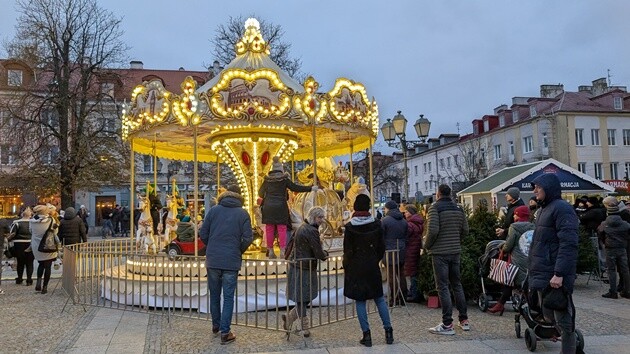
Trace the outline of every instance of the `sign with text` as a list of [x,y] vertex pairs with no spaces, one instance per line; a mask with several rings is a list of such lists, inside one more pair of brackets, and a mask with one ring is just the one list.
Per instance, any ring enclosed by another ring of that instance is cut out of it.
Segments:
[[[535,172],[512,185],[523,191],[533,191],[533,186],[532,181],[539,176],[545,173],[554,173],[560,181],[561,188],[563,191],[568,190],[600,190],[601,188],[587,180],[579,177],[569,171],[564,170],[553,164],[549,164],[540,170]],[[504,189],[506,191],[510,186]]]

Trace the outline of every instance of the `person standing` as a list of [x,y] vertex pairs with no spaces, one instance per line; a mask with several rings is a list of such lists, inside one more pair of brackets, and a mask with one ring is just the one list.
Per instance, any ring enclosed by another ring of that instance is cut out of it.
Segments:
[[274,157],[271,171],[265,176],[258,193],[262,200],[261,204],[262,222],[265,226],[265,233],[266,243],[268,251],[267,256],[272,259],[276,257],[273,247],[275,236],[277,230],[279,244],[281,251],[280,257],[283,258],[286,245],[287,225],[289,223],[288,194],[287,190],[298,192],[308,192],[316,190],[316,186],[311,187],[298,185],[292,182],[288,174],[284,172],[283,166],[278,157]]
[[[534,233],[528,256],[529,284],[530,289],[537,292],[542,311],[545,318],[555,322],[561,333],[562,353],[576,353],[575,310],[572,298],[572,294],[576,275],[578,248],[578,230],[579,220],[572,206],[562,199],[560,182],[557,176],[551,173],[544,173],[532,181],[534,188],[534,194],[542,207],[536,220]],[[565,310],[552,310],[542,306],[542,291],[549,286],[553,288],[565,288],[569,304]]]
[[354,212],[349,222],[345,224],[343,254],[344,278],[344,296],[355,300],[357,315],[363,336],[359,343],[367,347],[372,347],[372,340],[367,313],[367,300],[374,299],[385,331],[386,344],[393,344],[393,331],[387,306],[383,292],[381,273],[379,263],[385,253],[385,244],[380,221],[376,220],[369,212],[371,204],[370,198],[363,194],[359,194],[354,201]]
[[410,286],[408,294],[407,302],[413,302],[417,303],[423,301],[423,296],[418,290],[418,284],[419,262],[420,252],[422,248],[422,237],[424,229],[424,220],[422,216],[418,214],[418,210],[414,204],[406,204],[404,207],[404,215],[407,221],[408,227],[404,269],[404,275],[409,278],[409,282]]
[[469,232],[468,222],[463,210],[454,203],[451,198],[451,188],[445,184],[441,184],[436,194],[437,201],[430,206],[427,218],[426,232],[423,241],[424,248],[432,258],[436,284],[442,309],[442,322],[429,330],[432,334],[447,335],[455,335],[452,316],[453,306],[449,286],[453,289],[455,304],[459,313],[457,325],[465,331],[469,331],[470,327],[467,312],[467,306],[464,292],[461,282],[461,241]]
[[108,234],[112,237],[116,235],[115,234],[113,227],[112,221],[113,211],[109,205],[105,205],[102,209],[101,211],[102,223],[102,239],[106,239]]
[[309,319],[307,315],[307,305],[319,295],[319,285],[317,272],[318,260],[324,260],[328,257],[328,253],[322,249],[318,228],[325,220],[326,213],[322,207],[314,207],[309,210],[306,220],[295,232],[293,236],[293,246],[286,258],[292,261],[288,264],[287,275],[287,298],[297,304],[289,311],[288,316],[282,314],[283,328],[288,331],[292,328],[293,321],[301,318],[301,327],[304,337],[309,337],[310,333],[309,329],[310,325]]
[[[385,242],[386,250],[389,251],[397,250],[397,253],[393,252],[386,253],[384,262],[387,266],[389,295],[389,305],[392,306],[403,303],[407,296],[407,284],[404,275],[401,271],[404,266],[406,248],[407,230],[407,222],[404,218],[403,214],[400,212],[398,204],[392,200],[388,200],[384,207],[385,216],[381,219],[381,225]],[[399,290],[402,294],[402,299],[398,294]]]
[[507,236],[508,230],[510,226],[514,221],[514,217],[513,215],[515,208],[525,205],[523,200],[520,197],[520,191],[517,187],[512,187],[507,190],[505,197],[508,204],[507,211],[503,222],[501,227],[495,230],[496,236],[501,239],[505,239]]
[[81,205],[79,210],[78,212],[78,216],[80,217],[84,224],[85,225],[86,235],[89,235],[89,231],[88,218],[90,214],[85,205]]
[[52,263],[58,256],[58,252],[40,252],[38,249],[43,237],[50,228],[56,237],[58,230],[58,223],[55,219],[56,210],[54,206],[48,204],[35,206],[33,210],[35,214],[33,218],[29,220],[29,228],[32,234],[31,243],[31,247],[34,257],[39,263],[37,270],[37,279],[35,289],[43,294],[47,294],[47,286],[49,282],[51,274]]
[[29,229],[29,224],[32,213],[31,208],[26,208],[21,214],[21,218],[13,222],[10,229],[10,234],[13,235],[12,241],[14,245],[13,252],[17,262],[17,273],[16,284],[22,284],[24,271],[26,269],[26,285],[29,286],[33,283],[32,278],[34,257],[31,251],[27,251],[31,245],[31,233]]
[[83,242],[87,242],[87,236],[84,223],[76,213],[75,209],[73,207],[69,207],[65,209],[64,216],[60,222],[58,234],[60,240],[63,245],[70,245],[79,243]]
[[[243,199],[236,187],[231,187],[217,197],[217,204],[211,208],[206,215],[199,233],[199,237],[206,246],[206,263],[208,278],[208,287],[210,295],[210,308],[212,320],[212,334],[221,333],[221,344],[227,344],[232,342],[237,338],[230,330],[234,300],[234,295],[237,283],[238,273],[242,264],[242,255],[252,243],[253,237],[250,216],[243,207]],[[223,293],[223,306],[221,309],[221,293]]]
[[[603,294],[602,297],[616,299],[618,298],[617,273],[618,271],[623,284],[630,284],[630,273],[628,265],[628,260],[626,251],[630,236],[630,224],[621,218],[618,203],[616,198],[610,196],[605,198],[603,203],[607,211],[607,218],[600,225],[597,230],[597,233],[606,250],[606,260],[610,289],[607,293]],[[624,290],[620,295],[625,298],[630,298],[630,292]]]

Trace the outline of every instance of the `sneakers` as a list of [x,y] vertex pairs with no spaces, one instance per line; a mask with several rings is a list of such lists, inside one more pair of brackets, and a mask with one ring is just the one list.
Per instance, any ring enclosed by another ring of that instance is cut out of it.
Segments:
[[452,324],[448,326],[445,326],[441,323],[436,326],[437,327],[429,328],[429,332],[434,334],[443,335],[455,335],[455,331]]
[[464,331],[470,331],[470,325],[468,320],[461,320],[463,321],[459,321],[458,326],[460,328]]
[[236,337],[232,332],[228,332],[227,334],[221,334],[221,345],[225,345],[231,343],[235,341]]
[[623,298],[630,299],[630,293],[626,292],[621,292],[620,295]]
[[616,293],[606,292],[608,293],[602,294],[602,296],[603,298],[618,299],[618,294]]

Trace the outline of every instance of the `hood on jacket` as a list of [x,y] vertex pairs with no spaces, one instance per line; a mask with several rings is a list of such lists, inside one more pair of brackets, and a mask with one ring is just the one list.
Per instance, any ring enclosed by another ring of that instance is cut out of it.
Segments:
[[392,209],[388,211],[387,216],[390,216],[397,220],[400,220],[404,218],[403,214],[397,209]]
[[544,190],[545,194],[545,200],[541,201],[543,205],[549,204],[553,200],[557,199],[561,199],[561,189],[560,182],[558,178],[555,174],[551,173],[543,173],[543,174],[535,178],[532,182],[533,185],[538,185]]
[[370,215],[371,216],[355,216],[350,219],[349,223],[356,226],[369,224],[375,221],[374,217]]
[[421,215],[417,214],[413,214],[408,220],[407,218],[407,221],[419,226],[421,226],[424,224],[424,220]]
[[273,170],[275,171],[270,171],[267,176],[264,176],[264,180],[270,182],[275,182],[280,181],[284,179],[289,179],[289,177],[288,173],[281,171],[277,171]]
[[622,222],[626,222],[617,214],[608,215],[605,221],[607,227],[618,227],[622,225]]
[[243,197],[239,194],[234,192],[228,191],[224,191],[217,199],[217,204],[221,205],[225,207],[242,207],[244,202],[244,201]]
[[65,209],[64,218],[65,220],[69,220],[74,219],[77,215],[75,208],[71,207],[69,207]]

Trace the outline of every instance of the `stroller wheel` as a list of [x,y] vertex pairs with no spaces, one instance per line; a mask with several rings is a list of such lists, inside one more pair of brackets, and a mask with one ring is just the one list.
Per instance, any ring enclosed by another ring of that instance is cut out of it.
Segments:
[[527,348],[529,351],[533,352],[536,350],[537,340],[536,335],[533,329],[529,328],[528,327],[525,331],[525,340]]
[[479,308],[482,312],[486,312],[488,310],[489,306],[489,297],[483,293],[479,295],[478,300],[478,304]]
[[515,322],[515,330],[516,338],[521,338],[521,326],[520,322]]
[[576,337],[576,353],[584,353],[584,345],[585,347],[584,337],[582,333],[579,329],[575,329]]

